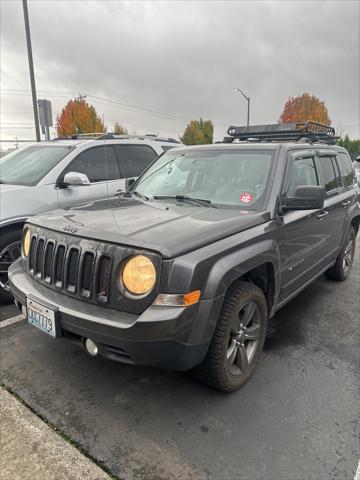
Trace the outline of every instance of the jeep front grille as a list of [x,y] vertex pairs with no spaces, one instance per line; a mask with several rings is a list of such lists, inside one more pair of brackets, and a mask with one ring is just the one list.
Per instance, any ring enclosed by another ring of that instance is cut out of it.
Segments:
[[83,291],[82,293],[86,296],[89,296],[91,291],[91,283],[93,275],[94,266],[94,262],[95,258],[94,253],[90,252],[85,252],[84,256],[83,257],[81,275],[81,283]]
[[111,280],[112,258],[108,255],[99,254],[99,252],[87,250],[83,251],[78,245],[68,244],[50,239],[41,236],[33,235],[31,241],[29,260],[29,272],[40,281],[45,283],[49,286],[80,297],[92,298],[97,301],[106,302],[109,300]]
[[98,282],[97,294],[102,297],[107,297],[109,293],[110,285],[111,260],[108,256],[102,256],[100,259],[100,264]]

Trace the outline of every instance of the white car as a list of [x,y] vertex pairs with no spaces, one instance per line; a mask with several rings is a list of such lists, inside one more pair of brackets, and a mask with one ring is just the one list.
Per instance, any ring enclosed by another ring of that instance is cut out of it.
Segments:
[[358,155],[354,161],[353,163],[353,167],[354,167],[358,183],[360,186],[360,155]]
[[20,247],[23,224],[28,217],[46,211],[113,196],[125,191],[127,184],[137,177],[164,151],[179,145],[179,142],[173,139],[147,135],[140,136],[105,134],[95,137],[90,134],[68,137],[45,142],[36,143],[7,155],[0,160],[0,303],[8,302],[12,298],[9,292],[7,273],[9,265],[20,256]]

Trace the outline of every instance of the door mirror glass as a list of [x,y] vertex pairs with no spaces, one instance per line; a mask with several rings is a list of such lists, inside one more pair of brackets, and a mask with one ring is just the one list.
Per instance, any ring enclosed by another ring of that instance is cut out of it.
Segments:
[[133,183],[134,183],[136,179],[134,178],[127,178],[125,182],[125,189],[128,190]]
[[295,187],[291,194],[286,196],[282,205],[282,208],[286,210],[306,210],[319,209],[323,208],[324,204],[325,196],[325,188],[321,186],[300,186]]
[[87,175],[83,173],[75,172],[69,172],[65,174],[62,184],[66,186],[87,186],[91,184],[89,179]]

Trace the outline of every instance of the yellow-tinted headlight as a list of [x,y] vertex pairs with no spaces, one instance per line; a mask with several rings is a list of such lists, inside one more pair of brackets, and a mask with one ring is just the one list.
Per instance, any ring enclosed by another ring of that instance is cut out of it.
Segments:
[[30,232],[28,228],[26,228],[23,233],[23,252],[26,257],[28,257],[30,252],[30,245],[31,239]]
[[143,295],[150,292],[154,286],[156,279],[156,271],[152,261],[148,257],[141,255],[137,255],[128,260],[122,272],[122,281],[125,287],[130,293],[138,295]]

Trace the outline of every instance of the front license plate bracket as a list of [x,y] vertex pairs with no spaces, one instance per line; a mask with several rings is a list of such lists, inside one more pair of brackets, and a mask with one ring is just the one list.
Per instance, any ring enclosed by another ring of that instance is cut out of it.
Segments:
[[61,334],[61,329],[59,320],[58,315],[59,310],[57,306],[55,306],[31,296],[26,297],[27,315],[27,322],[47,334],[54,338],[58,338]]

